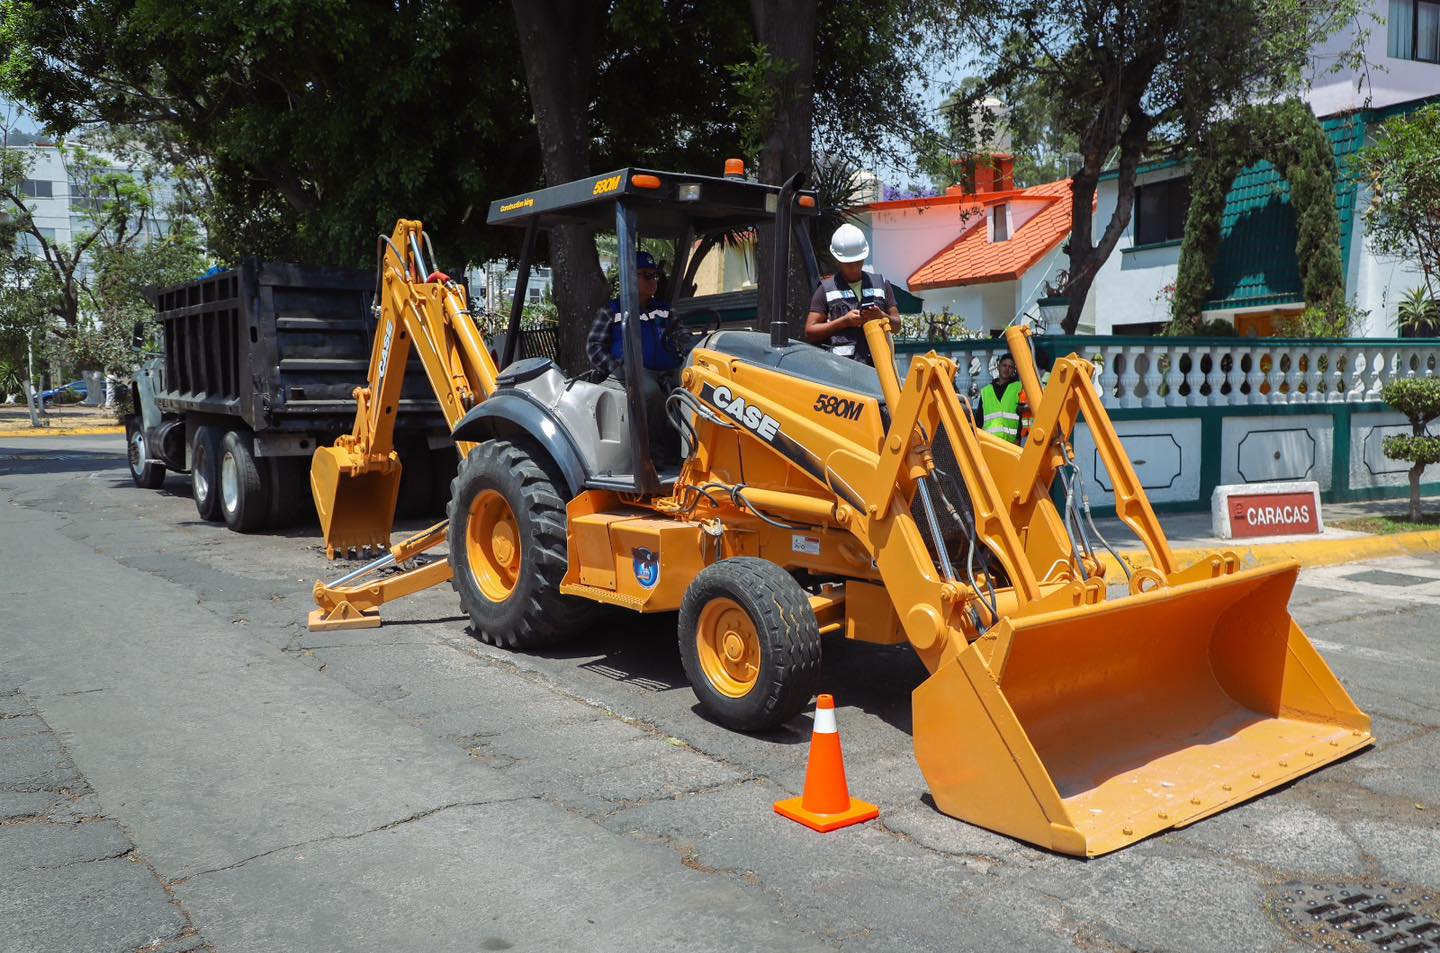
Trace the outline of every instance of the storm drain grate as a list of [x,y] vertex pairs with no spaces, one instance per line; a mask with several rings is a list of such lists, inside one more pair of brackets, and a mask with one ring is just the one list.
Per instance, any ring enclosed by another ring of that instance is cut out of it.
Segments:
[[1318,950],[1389,951],[1396,953],[1440,953],[1440,892],[1430,888],[1394,882],[1348,883],[1288,883],[1275,888],[1268,903],[1269,910],[1286,931]]

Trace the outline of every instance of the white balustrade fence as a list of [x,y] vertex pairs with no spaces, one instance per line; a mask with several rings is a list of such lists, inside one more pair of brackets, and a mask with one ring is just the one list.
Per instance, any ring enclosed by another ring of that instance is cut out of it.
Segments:
[[[1379,401],[1385,384],[1398,379],[1440,377],[1440,339],[1377,339],[1307,340],[1248,338],[1146,338],[1045,336],[1033,338],[1042,372],[1055,358],[1076,353],[1096,364],[1095,382],[1107,408],[1133,408],[1360,403]],[[1006,349],[1003,340],[971,340],[933,343],[898,342],[897,360],[902,378],[914,356],[933,349],[957,362],[957,390],[973,395],[994,378],[994,362]]]

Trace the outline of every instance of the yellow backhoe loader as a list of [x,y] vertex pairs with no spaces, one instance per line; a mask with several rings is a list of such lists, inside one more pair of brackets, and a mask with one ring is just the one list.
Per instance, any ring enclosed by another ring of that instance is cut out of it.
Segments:
[[[583,622],[595,605],[678,614],[679,650],[694,691],[708,716],[739,731],[772,728],[804,710],[819,687],[822,637],[911,645],[931,674],[913,692],[915,753],[938,808],[956,817],[1067,854],[1092,857],[1208,816],[1370,745],[1372,728],[1287,611],[1298,568],[1294,563],[1243,570],[1230,552],[1179,567],[1093,384],[1093,366],[1075,355],[1059,358],[1042,388],[1024,329],[1006,332],[1027,392],[1037,396],[1029,439],[1017,447],[982,432],[954,385],[956,365],[934,352],[915,359],[899,380],[885,319],[864,326],[875,368],[788,339],[783,283],[775,283],[770,333],[714,330],[689,351],[666,407],[682,451],[679,466],[657,466],[648,446],[645,406],[636,386],[566,379],[549,361],[522,361],[466,378],[469,395],[490,395],[457,422],[453,434],[464,455],[450,500],[448,571],[478,638],[520,649],[584,633]],[[624,348],[629,367],[640,363],[633,253],[638,237],[675,241],[677,277],[694,274],[685,255],[727,229],[769,224],[777,263],[788,262],[792,237],[813,279],[814,254],[797,217],[815,213],[815,198],[794,179],[781,188],[746,181],[627,169],[494,203],[490,221],[527,227],[527,251],[537,229],[565,222],[614,227],[619,239]],[[1147,548],[1153,565],[1108,581],[1094,550],[1094,525],[1072,488],[1080,477],[1071,437],[1083,419],[1114,488],[1116,514]],[[318,624],[375,624],[381,603],[437,575],[316,586]],[[358,485],[368,478],[354,455],[332,469],[316,468]],[[395,560],[433,543],[443,525],[394,547]],[[1056,479],[1071,490],[1059,506],[1049,492]],[[357,491],[381,509],[389,490]],[[444,402],[455,384],[443,376],[436,385]],[[445,317],[464,325],[463,307]]]

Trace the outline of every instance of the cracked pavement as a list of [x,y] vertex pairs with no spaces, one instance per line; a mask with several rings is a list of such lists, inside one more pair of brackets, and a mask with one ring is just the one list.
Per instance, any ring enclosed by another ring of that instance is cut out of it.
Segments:
[[613,615],[567,647],[539,653],[508,653],[470,639],[448,586],[388,606],[383,629],[312,633],[303,628],[314,578],[331,575],[314,527],[246,538],[197,519],[183,474],[148,492],[130,485],[119,437],[0,442],[0,805],[13,819],[0,821],[0,950],[595,950],[704,949],[971,950],[1309,950],[1267,911],[1271,892],[1292,881],[1379,881],[1440,886],[1437,778],[1440,741],[1440,560],[1403,559],[1305,572],[1291,609],[1360,705],[1376,719],[1377,747],[1243,806],[1092,862],[1057,856],[948,818],[933,809],[911,751],[909,693],[925,674],[909,648],[826,642],[825,689],[837,694],[851,790],[882,808],[879,822],[821,837],[775,816],[770,804],[803,786],[809,717],[763,737],[732,734],[700,718],[678,662],[672,618]]

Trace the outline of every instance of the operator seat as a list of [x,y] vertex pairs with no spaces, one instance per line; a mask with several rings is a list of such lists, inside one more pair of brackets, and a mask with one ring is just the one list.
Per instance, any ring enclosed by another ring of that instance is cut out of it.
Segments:
[[[722,330],[709,333],[695,347],[717,351],[753,364],[770,367],[795,377],[875,398],[883,403],[883,396],[875,369],[852,359],[839,356],[814,345],[793,340],[781,348],[772,348],[769,334],[753,331]],[[693,361],[693,349],[686,365]]]

